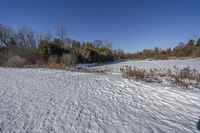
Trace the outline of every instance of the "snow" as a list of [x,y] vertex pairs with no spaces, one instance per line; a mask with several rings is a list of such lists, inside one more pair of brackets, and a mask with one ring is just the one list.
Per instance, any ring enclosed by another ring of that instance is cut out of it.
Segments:
[[120,72],[120,67],[125,66],[131,66],[145,69],[154,68],[165,70],[169,69],[173,70],[175,66],[179,68],[183,68],[188,66],[192,69],[195,69],[200,72],[200,59],[190,59],[186,60],[161,60],[149,61],[145,60],[133,61],[127,61],[116,63],[104,64],[97,66],[99,65],[86,65],[83,67],[88,67],[94,69],[94,68],[107,69],[111,69],[113,72],[118,73]]
[[200,122],[199,118],[200,114],[200,91],[196,89],[185,90],[183,89],[178,89],[160,85],[148,84],[125,79],[118,75],[108,74],[102,74],[71,72],[63,70],[37,69],[22,69],[0,68],[0,132],[6,133],[9,132],[31,132],[36,133],[54,132],[59,133],[70,132],[85,132],[92,133],[96,132],[115,133],[125,133],[132,132],[145,133],[150,132],[154,133],[158,132],[167,133],[198,133]]

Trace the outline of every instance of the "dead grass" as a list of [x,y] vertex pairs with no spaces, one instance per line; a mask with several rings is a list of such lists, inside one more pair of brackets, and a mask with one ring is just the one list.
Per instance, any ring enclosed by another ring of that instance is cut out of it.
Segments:
[[157,77],[154,75],[158,75],[155,73],[159,70],[155,69],[152,69],[148,70],[142,69],[135,67],[126,66],[121,68],[120,67],[120,71],[124,77],[129,78],[131,78],[138,81],[138,80],[143,81],[150,83],[154,82],[159,83],[163,82]]
[[5,62],[4,62],[3,66],[7,67],[20,68],[28,64],[28,62],[25,58],[15,55],[17,56],[14,56],[9,59]]
[[125,66],[125,67],[120,68],[120,70],[123,76],[127,78],[132,78],[132,79],[146,82],[151,83],[159,83],[163,82],[163,80],[169,81],[169,83],[173,86],[177,86],[183,88],[190,88],[194,87],[196,88],[200,88],[200,75],[197,70],[193,69],[190,69],[190,67],[179,69],[176,67],[175,66],[173,71],[169,69],[166,71],[167,70],[155,69],[157,68],[151,69],[142,69],[134,67],[129,66]]
[[84,68],[81,68],[77,69],[77,71],[85,73],[94,73],[105,74],[111,70],[107,69],[105,70],[99,69],[92,69]]
[[75,56],[71,54],[64,54],[62,57],[62,63],[66,65],[67,66],[74,66],[77,62],[77,60]]

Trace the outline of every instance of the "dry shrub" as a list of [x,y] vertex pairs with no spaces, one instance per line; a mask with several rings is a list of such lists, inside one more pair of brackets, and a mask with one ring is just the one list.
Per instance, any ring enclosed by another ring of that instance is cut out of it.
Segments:
[[66,69],[67,68],[64,64],[60,63],[49,63],[46,65],[42,67],[53,69]]
[[180,69],[180,71],[177,67],[173,67],[175,68],[175,72],[170,75],[170,76],[172,79],[172,84],[178,86],[186,88],[189,88],[191,86],[199,88],[198,87],[198,75],[199,75],[196,69],[190,69],[189,65],[188,67]]
[[200,57],[200,48],[198,48],[193,52],[193,56],[196,57]]
[[35,67],[42,67],[47,65],[48,63],[42,58],[38,58],[36,61]]
[[0,55],[0,66],[2,66],[8,59],[8,54],[6,54],[3,52],[1,52]]
[[8,49],[8,51],[7,51],[9,55],[13,56],[17,55],[21,57],[22,58],[23,58],[27,59],[30,63],[35,64],[36,56],[37,58],[36,49],[34,48],[27,47],[19,45],[18,46],[14,46]]
[[198,85],[200,86],[200,74],[198,74],[196,80]]
[[28,64],[28,61],[24,58],[17,55],[15,56],[14,56],[9,59],[5,62],[4,62],[3,66],[8,67],[15,67],[13,68],[21,67],[19,68],[23,67]]
[[79,68],[79,72],[88,73],[95,73],[106,74],[104,73],[108,72],[108,70],[94,69],[83,68]]
[[50,64],[60,63],[59,62],[59,57],[56,55],[51,55],[48,60]]
[[136,80],[139,80],[144,81],[150,83],[154,82],[158,83],[162,82],[157,76],[157,69],[154,69],[146,70],[134,67],[126,66],[121,68],[120,67],[120,71],[121,71],[123,76],[127,78],[132,78]]
[[67,66],[71,66],[76,64],[77,62],[77,60],[75,56],[71,54],[63,54],[62,60],[63,61],[61,62]]
[[[4,66],[8,63],[10,62],[11,58],[17,58],[26,59],[29,63],[30,64],[35,64],[36,59],[37,55],[34,48],[24,47],[26,46],[16,45],[18,46],[13,46],[9,48],[7,48],[3,50],[1,50],[0,55],[0,66]],[[17,56],[19,57],[14,57]]]
[[188,78],[189,80],[191,78],[191,74],[190,69],[189,67],[185,68],[184,68],[180,70],[179,75],[180,79],[183,80]]
[[46,60],[45,62],[44,58],[39,58],[36,60],[36,64],[35,67],[39,67],[40,69],[40,67],[44,68],[55,69],[66,69],[66,66],[62,63],[60,63],[56,60],[58,60],[58,56],[50,56],[47,62]]
[[188,88],[189,87],[189,83],[188,83],[183,80],[178,76],[174,76],[172,81],[171,84],[177,86],[183,87],[184,88]]
[[141,69],[134,67],[126,66],[121,68],[120,69],[121,73],[122,71],[123,76],[135,79],[136,80],[140,80],[144,79],[147,73],[146,70]]
[[134,67],[126,66],[121,68],[120,69],[120,70],[123,76],[127,78],[132,78],[136,80],[139,80],[144,81],[150,83],[154,82],[158,83],[162,83],[162,79],[168,80],[170,84],[174,86],[178,86],[184,88],[189,88],[191,87],[200,88],[200,74],[194,69],[190,69],[190,67],[179,69],[176,67],[174,67],[174,71],[171,71],[169,68],[166,72],[166,70],[159,69],[161,70],[155,68],[153,69],[146,70]]
[[168,57],[165,55],[161,54],[157,54],[153,56],[153,59],[156,60],[168,60]]

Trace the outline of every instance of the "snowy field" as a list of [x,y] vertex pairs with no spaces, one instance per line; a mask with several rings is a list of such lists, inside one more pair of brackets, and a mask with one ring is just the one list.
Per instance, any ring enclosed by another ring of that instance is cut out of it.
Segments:
[[[0,133],[7,133],[11,132],[22,133],[67,133],[65,132],[74,133],[81,132],[90,133],[105,133],[160,133],[200,133],[200,90],[196,89],[178,89],[155,84],[148,84],[125,79],[119,75],[107,74],[102,74],[71,72],[63,70],[33,69],[22,69],[0,68]],[[153,66],[161,67],[172,66],[174,61],[164,62],[154,62],[148,63],[145,60],[143,63],[130,61],[132,62],[122,62],[118,64],[114,64],[100,67],[111,67],[116,68],[127,63],[130,64],[146,67]],[[186,64],[182,62],[176,63],[181,66],[185,65],[189,65],[199,70],[200,65],[198,61],[191,62]]]
[[175,66],[179,68],[183,68],[188,66],[192,69],[195,69],[200,72],[200,59],[191,59],[189,60],[166,60],[148,61],[144,60],[136,61],[127,61],[116,63],[112,63],[108,64],[100,65],[99,66],[94,64],[89,66],[85,65],[84,67],[106,69],[110,69],[114,72],[120,72],[120,67],[125,66],[132,66],[145,69],[154,68],[166,70],[169,69],[173,70]]

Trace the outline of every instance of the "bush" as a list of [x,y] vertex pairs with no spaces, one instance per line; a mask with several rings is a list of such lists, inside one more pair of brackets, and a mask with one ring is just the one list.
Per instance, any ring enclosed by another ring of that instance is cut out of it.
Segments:
[[128,78],[132,78],[136,80],[144,81],[149,83],[154,82],[158,83],[162,82],[162,79],[164,79],[164,81],[169,81],[170,84],[174,86],[178,86],[184,88],[189,88],[191,87],[200,88],[200,74],[194,68],[193,70],[188,67],[180,69],[179,69],[176,67],[174,67],[174,71],[171,71],[169,68],[167,71],[160,69],[160,70],[153,68],[155,69],[152,69],[146,70],[134,67],[126,66],[121,68],[120,67],[120,71],[124,77]]
[[19,68],[23,67],[28,64],[28,61],[24,58],[21,57],[17,55],[16,55],[12,57],[6,61],[3,65],[3,66],[8,67],[15,67],[13,68],[21,67]]
[[48,60],[49,57],[51,53],[51,49],[50,44],[47,40],[42,40],[44,41],[41,41],[38,47],[38,53],[43,56],[44,59],[47,60]]
[[114,59],[113,55],[110,49],[103,47],[102,48],[98,48],[97,51],[99,55],[99,60],[100,62],[113,61]]
[[160,83],[161,81],[158,77],[158,75],[162,76],[161,73],[159,73],[157,69],[154,69],[146,70],[135,67],[126,66],[121,68],[120,67],[120,71],[121,71],[123,76],[128,78],[132,78],[136,80],[139,80],[144,81],[149,83],[153,82]]
[[8,49],[8,51],[7,51],[10,56],[14,56],[17,55],[22,58],[24,58],[30,62],[30,63],[35,64],[35,63],[37,56],[36,52],[36,48],[26,47],[27,46],[17,45],[19,46],[14,46]]
[[175,68],[175,72],[173,74],[172,72],[170,76],[172,79],[172,84],[178,86],[182,87],[187,88],[190,86],[197,87],[198,89],[198,75],[199,75],[196,69],[191,70],[190,67],[183,68],[179,70],[177,67],[173,67]]
[[193,52],[193,56],[196,57],[200,57],[200,48],[198,48]]
[[71,54],[63,54],[62,60],[63,61],[61,62],[67,66],[71,66],[76,64],[77,62],[76,56],[75,56]]
[[20,56],[18,57],[26,59],[30,64],[35,64],[37,56],[36,51],[34,48],[24,47],[26,46],[17,45],[19,46],[15,46],[8,48],[7,48],[1,51],[0,56],[0,64],[1,66],[5,64],[6,64],[6,62],[15,56]]
[[200,74],[198,74],[196,79],[197,83],[197,85],[199,85],[200,87]]
[[146,71],[138,68],[134,67],[133,68],[129,66],[125,66],[124,68],[120,68],[121,73],[122,71],[123,76],[128,77],[130,77],[137,80],[141,80],[144,79],[145,75],[146,75]]
[[189,84],[183,80],[178,76],[173,76],[173,78],[172,85],[179,86],[184,88],[188,88],[189,86]]
[[4,52],[3,52],[1,53],[0,54],[0,66],[2,66],[8,59],[8,54]]
[[56,55],[51,55],[48,60],[50,64],[51,63],[59,63],[60,60],[58,56]]

